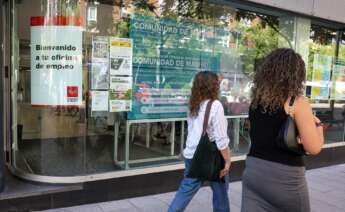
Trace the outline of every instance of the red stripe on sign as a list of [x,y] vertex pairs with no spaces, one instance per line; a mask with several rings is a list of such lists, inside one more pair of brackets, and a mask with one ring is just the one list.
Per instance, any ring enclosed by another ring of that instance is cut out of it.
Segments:
[[79,108],[82,106],[78,105],[38,105],[35,104],[31,105],[32,107],[41,108],[47,108],[58,109],[62,109],[75,108]]
[[82,24],[82,19],[81,17],[69,16],[53,16],[49,17],[39,16],[35,16],[30,18],[30,25],[33,26],[81,26]]

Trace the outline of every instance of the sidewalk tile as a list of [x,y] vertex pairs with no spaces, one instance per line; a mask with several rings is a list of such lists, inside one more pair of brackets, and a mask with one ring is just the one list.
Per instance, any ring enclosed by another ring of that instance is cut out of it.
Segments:
[[176,192],[171,192],[167,193],[159,194],[153,196],[153,197],[158,199],[164,202],[168,205],[170,205],[170,204],[172,201],[174,197]]
[[146,197],[134,198],[129,200],[129,202],[133,204],[139,211],[144,212],[166,212],[168,208],[168,205],[164,202],[158,199],[151,196],[144,196]]
[[127,200],[117,200],[119,201],[115,201],[99,203],[100,208],[105,212],[126,211],[132,211],[134,212],[139,211]]

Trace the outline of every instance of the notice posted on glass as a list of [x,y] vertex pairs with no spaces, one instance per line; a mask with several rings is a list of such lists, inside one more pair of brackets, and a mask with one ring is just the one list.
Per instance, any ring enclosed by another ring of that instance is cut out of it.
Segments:
[[109,88],[109,46],[108,37],[102,36],[95,36],[92,40],[92,60],[90,80],[91,82],[91,89],[96,90],[108,90]]
[[132,75],[132,40],[127,38],[117,38],[111,37],[110,40],[110,75]]
[[333,69],[332,80],[331,99],[336,100],[345,100],[345,58],[339,58],[334,62]]
[[109,111],[112,112],[130,111],[132,107],[132,101],[131,103],[132,95],[132,40],[127,38],[116,38],[112,37],[109,39],[110,53],[110,80],[109,103]]
[[91,91],[92,110],[93,111],[108,111],[108,104],[109,92],[107,91]]
[[[31,105],[42,107],[49,106],[78,106],[82,105],[82,28],[79,26],[52,26],[48,27],[36,24],[31,26],[31,100]],[[32,17],[33,23],[35,23],[36,17]]]

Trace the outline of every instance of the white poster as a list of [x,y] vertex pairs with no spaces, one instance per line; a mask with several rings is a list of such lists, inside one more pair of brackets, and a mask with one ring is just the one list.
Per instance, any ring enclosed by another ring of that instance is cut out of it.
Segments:
[[110,51],[110,82],[109,105],[109,111],[112,112],[130,111],[132,107],[132,101],[131,103],[132,95],[132,40],[127,38],[116,38],[112,37],[109,39]]
[[97,37],[93,37],[92,44],[92,60],[95,61],[97,60],[100,61],[104,62],[102,61],[108,62],[109,54],[109,44],[108,37],[102,36],[95,36]]
[[80,106],[82,103],[82,26],[62,25],[53,25],[45,26],[43,21],[41,25],[35,21],[35,25],[31,24],[31,104],[34,106],[39,106],[43,107],[48,106]]
[[92,111],[108,111],[108,104],[109,92],[107,91],[91,91]]
[[91,85],[91,89],[102,90],[108,90],[109,88],[109,42],[108,37],[102,36],[95,36],[92,40],[92,59],[90,79]]
[[110,40],[110,75],[132,75],[132,40],[127,38],[117,38],[111,37]]
[[91,89],[96,89],[105,90],[109,89],[109,74],[108,69],[109,71],[108,63],[98,62],[93,62],[91,66]]

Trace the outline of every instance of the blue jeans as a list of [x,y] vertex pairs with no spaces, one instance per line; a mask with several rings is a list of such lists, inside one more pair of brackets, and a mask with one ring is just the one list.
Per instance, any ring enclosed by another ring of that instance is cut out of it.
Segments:
[[[167,212],[183,212],[193,197],[202,185],[202,181],[192,178],[188,178],[187,175],[191,163],[191,159],[185,159],[185,165],[184,178],[180,185],[180,186]],[[213,192],[213,212],[230,212],[230,209],[228,195],[228,189],[229,179],[228,174],[225,178],[225,183],[219,182],[210,182],[210,186]]]

